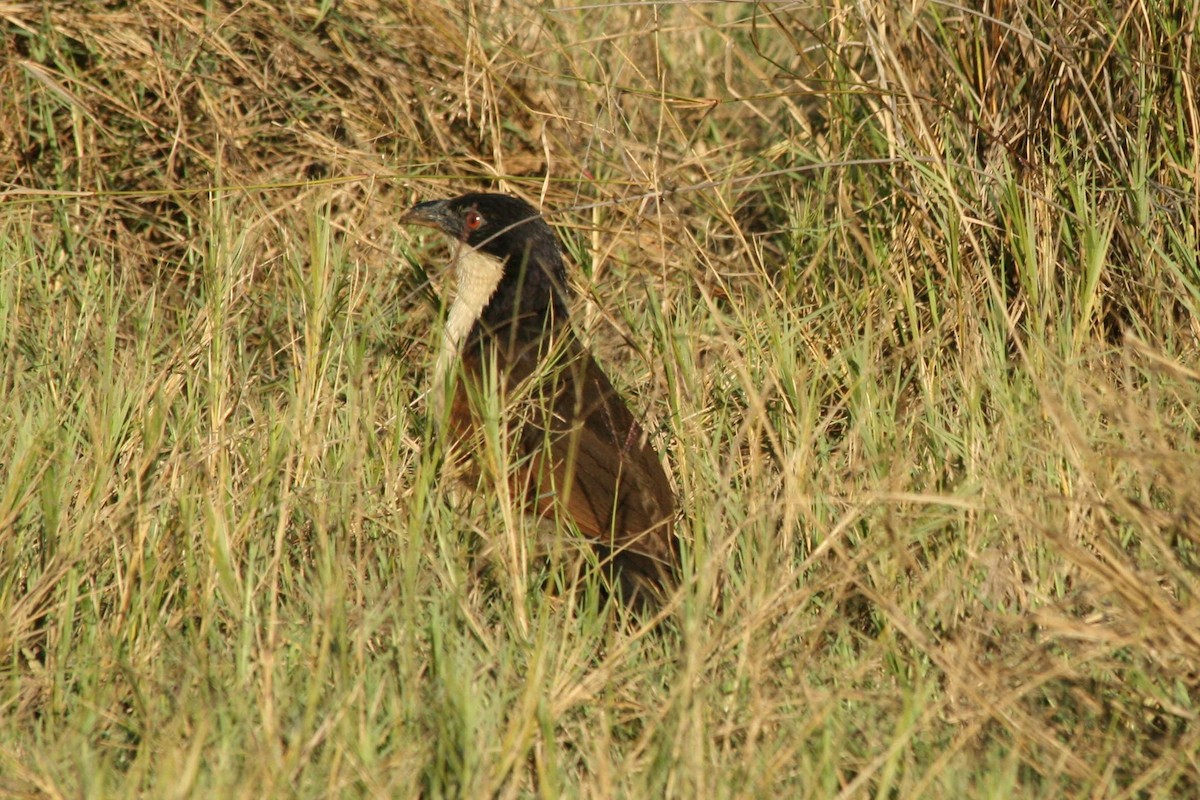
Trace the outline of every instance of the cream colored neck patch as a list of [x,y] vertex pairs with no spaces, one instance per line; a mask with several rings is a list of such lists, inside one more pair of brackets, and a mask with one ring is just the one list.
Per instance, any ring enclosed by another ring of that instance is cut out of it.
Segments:
[[461,352],[465,339],[498,287],[504,271],[504,263],[497,258],[470,247],[464,243],[459,245],[455,262],[456,284],[455,296],[448,313],[442,345],[436,364],[431,388],[440,413],[445,397],[447,376],[453,364]]

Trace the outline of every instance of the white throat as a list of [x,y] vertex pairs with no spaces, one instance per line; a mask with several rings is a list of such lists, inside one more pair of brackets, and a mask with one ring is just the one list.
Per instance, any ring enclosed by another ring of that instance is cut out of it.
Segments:
[[431,388],[440,413],[445,397],[447,375],[461,352],[465,339],[498,287],[504,271],[504,263],[499,259],[462,243],[458,247],[455,263],[456,283],[455,296],[448,313],[442,345],[435,367]]

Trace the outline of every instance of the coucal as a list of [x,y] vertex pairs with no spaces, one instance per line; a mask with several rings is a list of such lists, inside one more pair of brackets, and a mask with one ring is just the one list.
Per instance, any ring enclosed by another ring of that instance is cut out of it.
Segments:
[[657,454],[643,430],[592,355],[576,337],[569,322],[566,273],[557,238],[540,214],[524,200],[503,194],[473,193],[449,199],[418,203],[402,217],[402,223],[432,227],[451,237],[457,288],[447,316],[442,349],[434,370],[431,408],[443,414],[450,439],[457,447],[470,450],[480,446],[480,423],[487,408],[498,399],[512,452],[509,480],[514,495],[542,517],[567,520],[586,537],[631,606],[656,605],[676,582],[680,555],[674,529],[675,498]]

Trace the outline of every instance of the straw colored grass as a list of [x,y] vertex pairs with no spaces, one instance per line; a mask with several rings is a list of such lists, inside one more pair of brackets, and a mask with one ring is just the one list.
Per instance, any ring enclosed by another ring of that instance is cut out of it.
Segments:
[[[0,349],[0,793],[14,796],[745,797],[1191,797],[1200,785],[1200,418],[1200,166],[1195,7],[1190,4],[954,3],[203,3],[0,4]],[[504,498],[446,480],[423,397],[439,336],[444,249],[395,225],[412,201],[484,188],[518,193],[545,208],[573,263],[576,325],[650,429],[680,499],[688,578],[667,622],[652,630],[602,602],[595,580],[531,555],[540,531]]]

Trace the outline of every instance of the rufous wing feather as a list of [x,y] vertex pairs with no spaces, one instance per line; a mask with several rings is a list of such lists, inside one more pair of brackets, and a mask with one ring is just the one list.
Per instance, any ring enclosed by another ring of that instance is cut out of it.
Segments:
[[539,513],[565,512],[582,534],[594,543],[604,560],[611,559],[625,580],[641,577],[639,582],[655,586],[668,582],[679,564],[673,528],[673,495],[657,455],[643,431],[588,351],[573,344],[541,382],[541,397],[551,400],[541,405],[553,411],[540,425],[530,418],[520,433],[521,448],[528,457],[526,475],[513,476],[529,487]]

